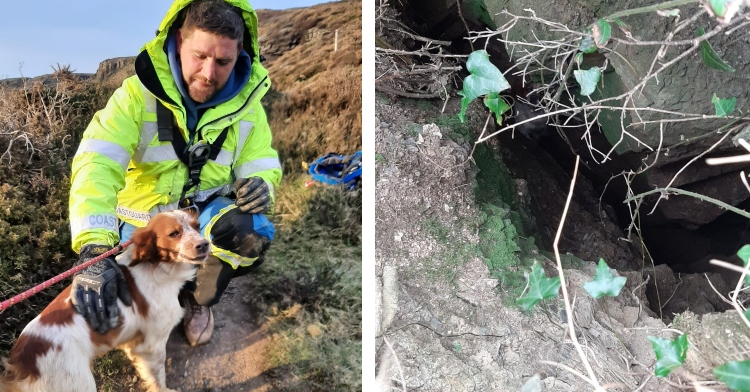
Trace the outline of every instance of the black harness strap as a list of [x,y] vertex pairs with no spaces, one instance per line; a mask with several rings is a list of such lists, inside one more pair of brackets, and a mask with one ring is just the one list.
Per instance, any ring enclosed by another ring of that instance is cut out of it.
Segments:
[[163,104],[160,100],[156,99],[157,105],[156,109],[157,111],[157,121],[159,141],[174,141],[173,134],[173,115],[171,111],[163,105]]
[[188,180],[183,188],[181,197],[179,203],[181,208],[188,208],[194,205],[193,197],[184,197],[190,188],[195,187],[196,193],[199,189],[200,179],[200,173],[204,165],[210,160],[215,160],[221,150],[221,148],[228,134],[229,127],[224,128],[212,144],[208,144],[200,142],[196,143],[188,148],[187,144],[179,129],[174,123],[173,113],[163,105],[161,101],[157,98],[157,124],[159,141],[171,141],[175,152],[177,156],[188,168]]

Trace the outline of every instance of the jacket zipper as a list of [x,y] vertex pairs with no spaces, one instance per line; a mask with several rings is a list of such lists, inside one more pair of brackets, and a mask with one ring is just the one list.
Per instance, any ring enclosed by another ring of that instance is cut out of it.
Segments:
[[233,112],[225,115],[203,125],[198,131],[202,132],[203,129],[212,124],[214,124],[229,117],[233,116],[247,108],[248,105],[257,95],[261,85],[265,83],[268,79],[268,76],[265,76],[258,84],[251,93],[246,101],[240,108]]

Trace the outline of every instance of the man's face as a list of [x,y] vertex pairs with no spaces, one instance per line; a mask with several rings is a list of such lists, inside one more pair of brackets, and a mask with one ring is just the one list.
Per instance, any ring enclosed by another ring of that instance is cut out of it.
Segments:
[[177,33],[177,50],[180,56],[183,80],[186,86],[190,97],[198,103],[204,103],[216,94],[226,83],[237,60],[240,52],[238,48],[238,40],[219,36],[196,28],[188,38],[182,36],[183,32],[181,28]]

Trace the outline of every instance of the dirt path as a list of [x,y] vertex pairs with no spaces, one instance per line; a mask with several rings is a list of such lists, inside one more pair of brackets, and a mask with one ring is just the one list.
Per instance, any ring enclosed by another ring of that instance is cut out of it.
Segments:
[[264,392],[271,389],[263,373],[264,357],[269,340],[263,317],[251,311],[243,289],[252,283],[254,275],[250,274],[233,280],[220,302],[213,308],[215,320],[215,330],[212,339],[208,344],[196,347],[190,347],[185,339],[181,326],[176,327],[167,343],[167,384],[172,388],[185,392],[210,391],[214,392],[227,391],[253,391]]

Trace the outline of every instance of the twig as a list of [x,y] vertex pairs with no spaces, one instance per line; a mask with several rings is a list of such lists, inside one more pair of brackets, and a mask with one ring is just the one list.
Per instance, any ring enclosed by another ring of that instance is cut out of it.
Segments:
[[750,184],[748,184],[748,181],[745,174],[745,170],[741,171],[740,176],[741,180],[748,191],[749,193],[750,191]]
[[403,55],[422,56],[428,56],[450,58],[467,58],[469,55],[455,55],[447,54],[431,53],[424,49],[415,51],[408,51],[392,49],[388,49],[376,47],[376,52],[379,52],[389,54]]
[[614,19],[632,15],[653,12],[655,11],[669,9],[692,3],[696,3],[700,0],[673,0],[653,5],[630,9],[617,12],[608,16],[602,19],[610,20],[614,20]]
[[732,294],[732,305],[737,312],[744,323],[750,328],[750,322],[745,315],[737,299],[738,295],[742,288],[744,284],[745,278],[750,270],[750,262],[743,268],[738,267],[732,264],[724,262],[720,260],[713,259],[708,262],[715,265],[716,265],[736,271],[741,268],[741,275]]
[[392,354],[399,372],[401,380],[401,384],[403,392],[407,392],[406,387],[405,379],[403,373],[403,371],[398,358],[395,351],[386,336],[383,336],[384,341],[388,347]]
[[673,298],[677,291],[679,287],[683,282],[681,275],[681,274],[678,273],[678,277],[679,281],[676,286],[675,286],[673,291],[669,298],[667,298],[665,302],[662,304],[660,304],[660,314],[662,313],[661,312],[671,300]]
[[750,154],[729,157],[707,158],[704,162],[709,165],[715,165],[730,164],[735,163],[750,162]]
[[[460,0],[456,0],[456,5],[459,16],[463,23],[466,30],[468,36],[470,34],[470,30],[467,24],[462,12]],[[473,41],[469,41],[472,51],[473,52],[474,50]]]
[[627,203],[631,201],[644,198],[646,196],[657,193],[665,194],[668,193],[674,193],[689,196],[712,203],[718,206],[726,209],[744,217],[750,219],[750,213],[735,207],[719,200],[703,195],[677,188],[656,188],[656,189],[632,196],[623,201],[623,203]]
[[567,321],[570,338],[586,369],[590,379],[586,380],[598,391],[605,391],[600,385],[586,355],[576,337],[574,322],[574,316],[572,311],[571,304],[567,289],[562,263],[559,252],[558,244],[561,236],[563,227],[572,198],[574,192],[580,158],[580,156],[576,155],[576,160],[570,187],[558,229],[553,243],[553,247],[557,264],[557,268],[561,283],[561,287],[565,304]]
[[[594,378],[593,380],[587,377],[577,370],[569,366],[559,363],[551,361],[541,360],[538,362],[558,367],[568,371],[572,374],[592,385],[596,385],[596,381]],[[605,391],[599,387],[601,391]]]
[[419,99],[426,98],[438,98],[440,94],[434,93],[413,93],[401,91],[396,90],[384,85],[380,85],[376,84],[376,90],[401,96],[409,98],[415,98]]
[[[717,147],[733,132],[730,130],[718,141],[711,146],[706,150],[694,157],[688,162],[680,168],[670,181],[664,188],[670,188],[680,174],[690,165],[698,160]],[[658,205],[662,198],[660,197],[655,204],[651,212],[652,213],[655,211]]]
[[395,31],[397,31],[410,37],[415,40],[425,42],[429,44],[433,44],[432,43],[440,45],[449,46],[452,44],[450,41],[445,41],[428,38],[423,37],[406,31],[401,29],[395,29]]

